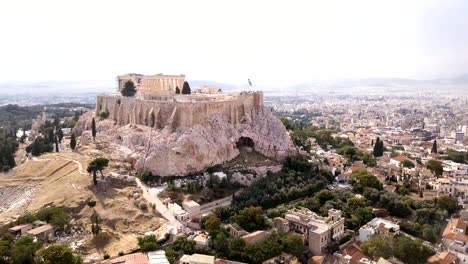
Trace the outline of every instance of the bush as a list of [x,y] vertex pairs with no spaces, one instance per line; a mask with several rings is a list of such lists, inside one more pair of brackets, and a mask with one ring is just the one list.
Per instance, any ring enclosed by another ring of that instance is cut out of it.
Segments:
[[140,202],[138,207],[142,210],[146,211],[148,208],[147,204],[144,202]]
[[106,110],[100,111],[98,115],[100,118],[105,119],[109,117],[109,113],[107,109]]
[[105,253],[103,257],[105,260],[108,259],[110,259],[110,255],[107,253]]
[[158,250],[160,247],[160,246],[155,236],[156,235],[148,235],[150,236],[139,237],[137,238],[138,242],[138,246],[140,247],[141,251],[146,252]]

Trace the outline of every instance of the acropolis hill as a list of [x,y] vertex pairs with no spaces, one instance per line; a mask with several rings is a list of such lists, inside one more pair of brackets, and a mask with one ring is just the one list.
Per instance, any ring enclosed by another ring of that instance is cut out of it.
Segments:
[[283,160],[294,149],[286,130],[282,124],[270,111],[263,106],[263,93],[258,91],[254,92],[244,92],[229,94],[221,93],[219,87],[203,87],[189,94],[176,94],[176,89],[181,89],[185,80],[185,75],[165,75],[161,74],[146,76],[139,74],[127,74],[118,77],[118,90],[121,91],[128,80],[135,84],[137,92],[134,96],[128,97],[117,93],[98,95],[96,105],[96,113],[85,115],[76,126],[78,133],[83,132],[81,140],[89,140],[89,129],[92,117],[101,113],[109,113],[107,118],[96,118],[99,135],[108,137],[112,142],[124,146],[132,151],[123,158],[133,160],[136,169],[146,169],[162,176],[184,175],[202,171],[208,167],[231,160],[239,154],[238,145],[247,144],[260,154],[276,160]]

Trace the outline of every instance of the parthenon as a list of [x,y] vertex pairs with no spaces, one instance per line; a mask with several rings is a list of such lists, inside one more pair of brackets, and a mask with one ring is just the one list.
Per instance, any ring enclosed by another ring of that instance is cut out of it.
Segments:
[[186,76],[182,74],[178,75],[165,75],[161,73],[154,75],[145,75],[132,73],[130,74],[121,75],[117,77],[118,81],[118,90],[121,91],[127,81],[132,81],[134,84],[138,92],[174,93],[177,87],[181,90]]

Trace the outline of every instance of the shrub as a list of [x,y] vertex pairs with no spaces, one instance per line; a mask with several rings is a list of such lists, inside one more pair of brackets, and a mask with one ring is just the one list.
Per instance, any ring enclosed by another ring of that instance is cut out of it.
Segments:
[[99,115],[100,118],[105,119],[109,117],[109,113],[107,109],[106,110],[100,111],[98,115]]

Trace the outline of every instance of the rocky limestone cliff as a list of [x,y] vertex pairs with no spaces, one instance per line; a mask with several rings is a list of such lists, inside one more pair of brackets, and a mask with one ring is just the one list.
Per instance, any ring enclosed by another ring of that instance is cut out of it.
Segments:
[[[127,150],[125,155],[125,159],[132,161],[136,169],[147,169],[160,176],[181,176],[203,171],[207,168],[234,158],[240,153],[236,145],[241,138],[249,138],[253,142],[255,151],[276,160],[283,160],[295,150],[287,132],[282,123],[267,109],[262,107],[256,109],[249,113],[241,124],[231,124],[221,115],[214,113],[200,123],[187,128],[178,128],[174,131],[169,127],[157,129],[141,125],[130,125],[120,126],[114,121],[109,119],[101,120],[95,118],[97,126],[98,138],[103,137]],[[81,135],[81,145],[91,141],[91,121],[95,113],[90,112],[82,116],[74,130],[77,135]]]

